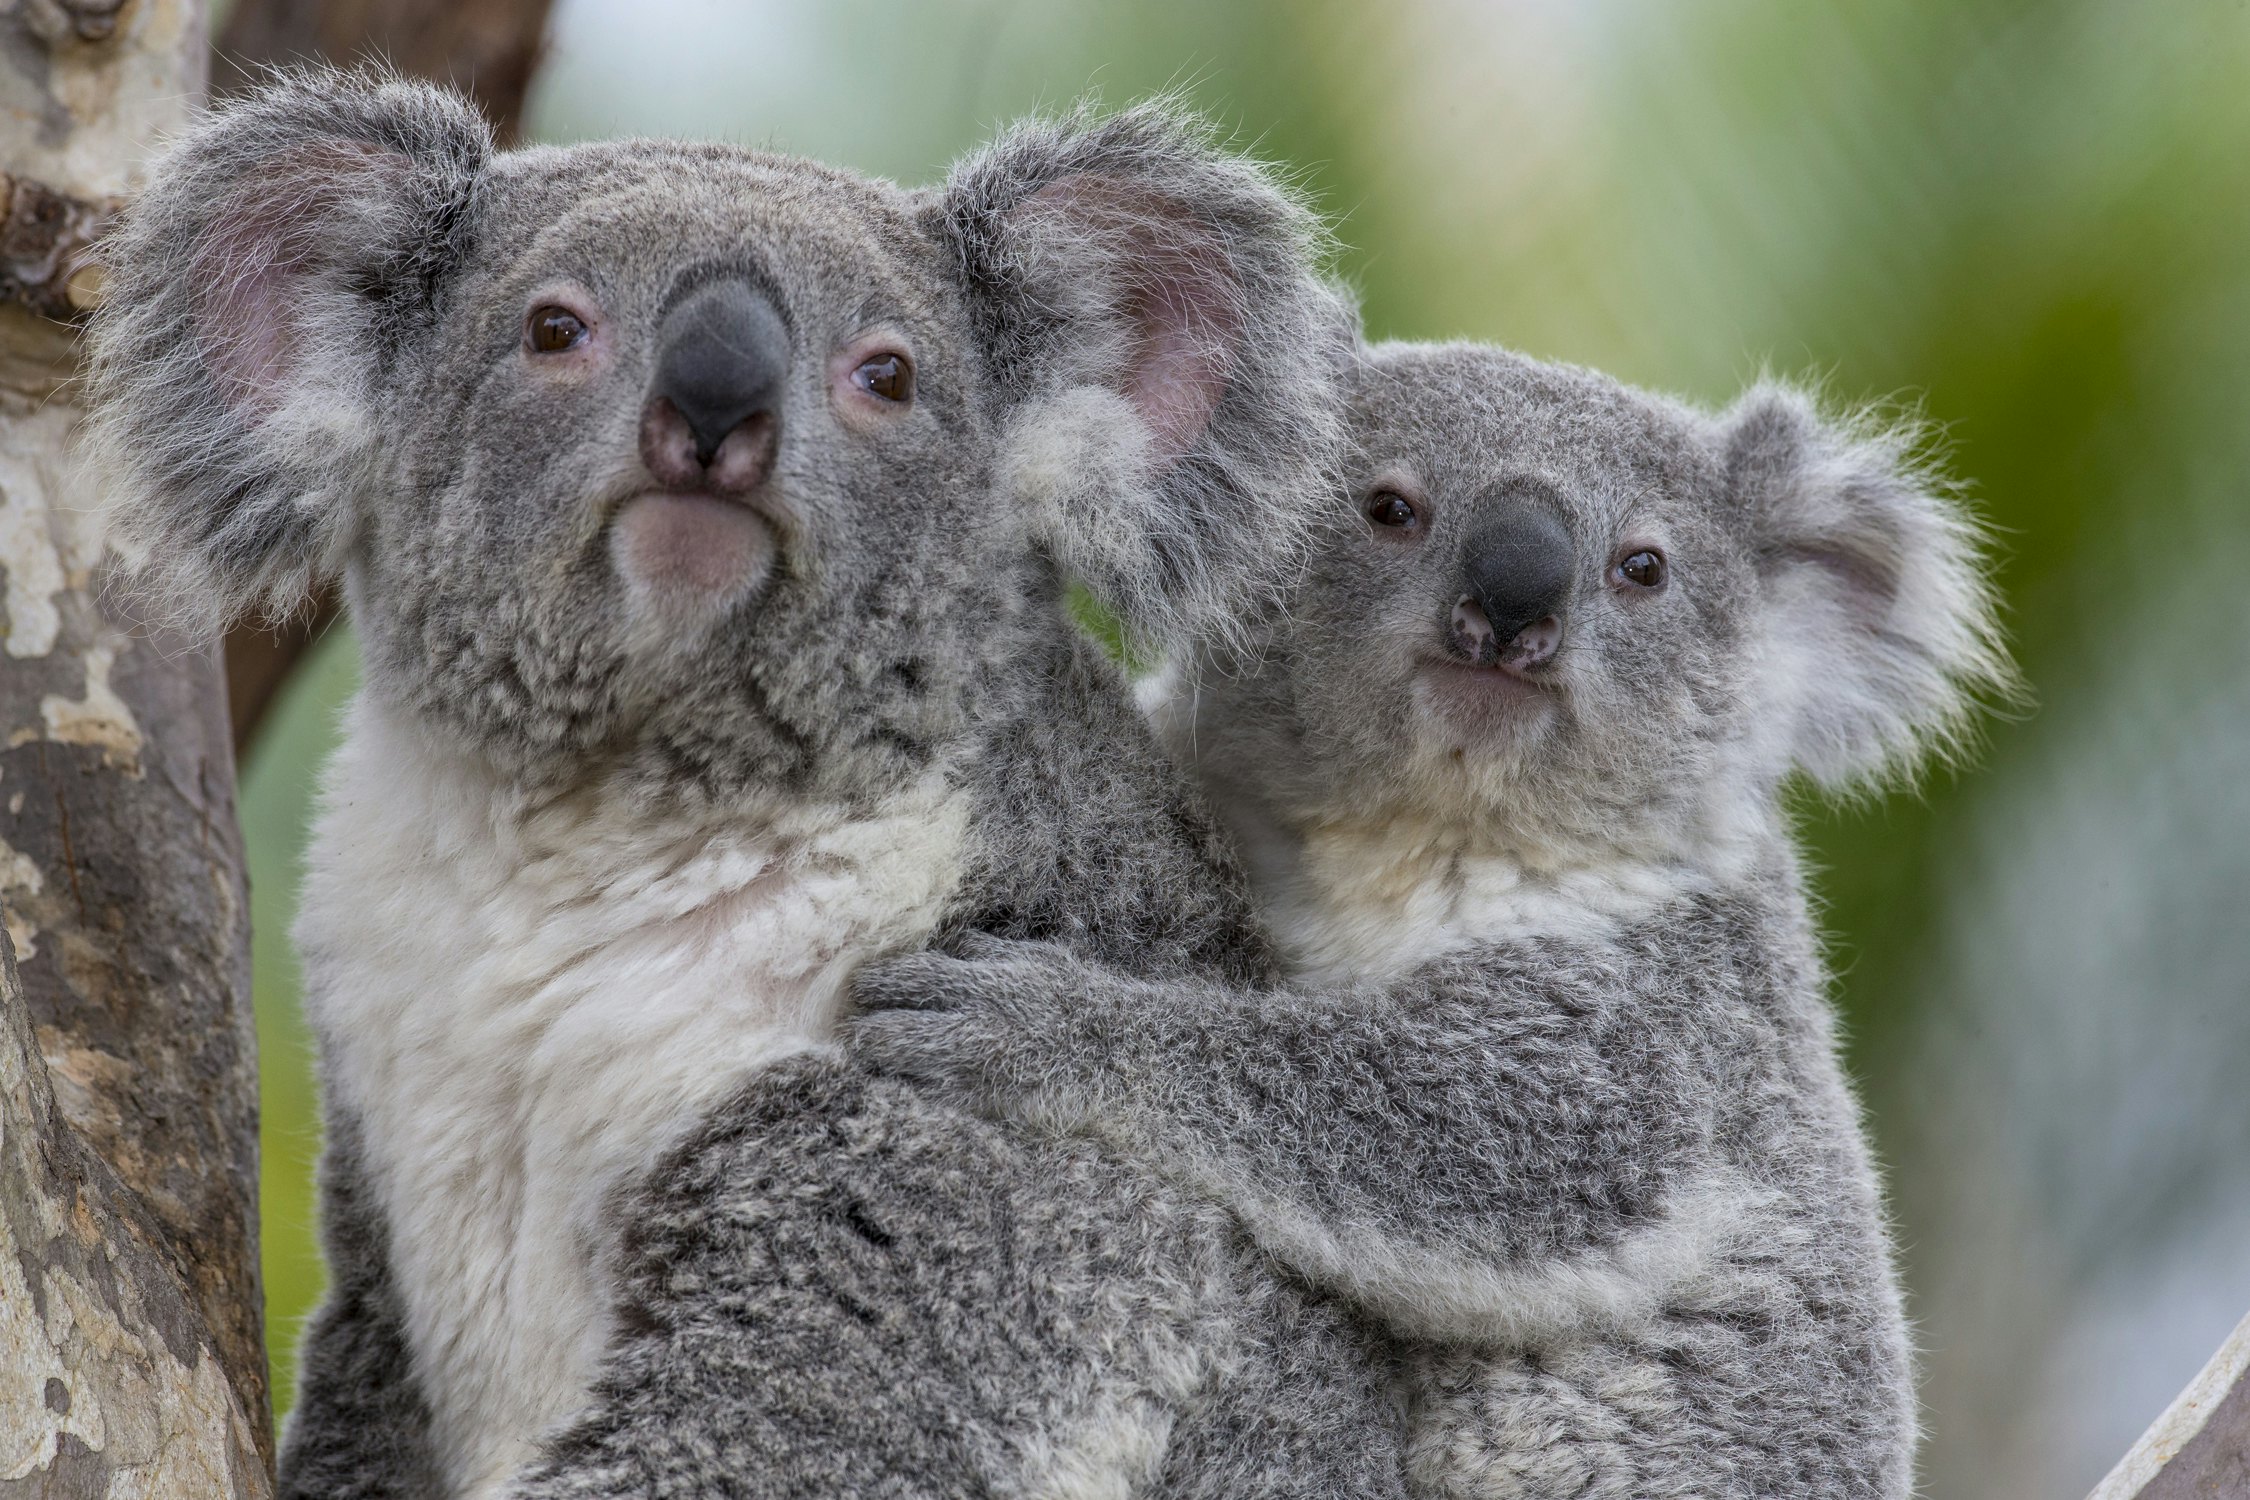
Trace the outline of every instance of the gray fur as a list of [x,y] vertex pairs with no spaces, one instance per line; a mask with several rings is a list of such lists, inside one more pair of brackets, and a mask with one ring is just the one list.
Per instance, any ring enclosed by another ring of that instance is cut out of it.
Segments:
[[[1366,1323],[1275,1271],[1222,1206],[1084,1138],[998,1127],[945,1099],[818,1057],[776,1065],[663,1164],[623,1212],[635,1231],[620,1271],[629,1327],[584,1419],[562,1434],[510,1500],[592,1500],[596,1497],[1058,1496],[1145,1494],[1171,1500],[1404,1496],[1404,1403],[1387,1343]],[[1088,644],[1058,634],[1044,706],[994,738],[987,859],[948,941],[976,932],[1055,941],[1098,962],[1178,985],[1191,975],[1234,974],[1236,983],[1271,982],[1273,967],[1207,822],[1170,768],[1139,752],[1148,731],[1114,689],[1114,671]]]
[[665,1167],[638,1206],[624,1287],[630,1329],[587,1417],[562,1435],[513,1494],[519,1500],[591,1500],[597,1496],[944,1496],[961,1495],[1403,1496],[1400,1411],[1379,1349],[1348,1320],[1291,1288],[1242,1247],[1223,1209],[1152,1178],[1139,1164],[966,1118],[907,1087],[816,1059],[780,1064]]
[[[1157,711],[1244,844],[1299,981],[1263,991],[1126,979],[1054,947],[982,940],[864,970],[853,1046],[876,1065],[953,1089],[996,1115],[1097,1136],[1233,1207],[1267,1251],[1382,1321],[1400,1342],[1416,1494],[1446,1496],[1906,1495],[1915,1427],[1908,1350],[1875,1177],[1837,1060],[1826,987],[1780,793],[1794,771],[1833,787],[1909,766],[1924,743],[1957,734],[1974,699],[2008,689],[1972,531],[1891,430],[1823,418],[1808,397],[1769,385],[1720,416],[1495,350],[1461,346],[1371,350],[1355,380],[1349,503],[1286,606],[1262,615],[1253,664],[1205,653],[1175,676]],[[1473,535],[1529,505],[1563,521],[1576,561],[1559,652],[1534,690],[1438,664]],[[1611,580],[1612,562],[1645,546],[1663,549],[1671,579],[1644,595]],[[1382,492],[1410,497],[1421,524],[1401,532],[1366,518]]]
[[384,1212],[369,1192],[358,1158],[357,1127],[349,1117],[332,1110],[326,1120],[320,1178],[320,1232],[330,1286],[303,1336],[296,1403],[285,1423],[280,1461],[283,1495],[331,1500],[389,1500],[438,1495],[444,1489],[427,1442],[431,1414],[413,1377],[401,1309],[391,1276]]
[[[736,147],[638,142],[493,154],[486,127],[456,95],[402,81],[302,73],[211,116],[172,147],[110,245],[111,286],[91,331],[95,434],[120,510],[178,611],[209,623],[289,604],[309,581],[341,573],[366,653],[366,700],[495,780],[494,826],[538,807],[724,830],[783,805],[863,806],[932,771],[969,800],[969,850],[939,930],[1047,940],[1146,978],[1269,981],[1274,964],[1219,835],[1135,715],[1116,672],[1062,625],[1066,569],[1148,635],[1214,628],[1275,583],[1332,452],[1345,317],[1312,271],[1313,223],[1269,178],[1163,106],[1023,127],[933,190],[914,191]],[[1272,1274],[1228,1218],[1095,1145],[994,1127],[821,1052],[754,1077],[615,1209],[635,1231],[614,1270],[630,1311],[592,1405],[522,1494],[1013,1493],[1060,1473],[1090,1494],[1387,1494],[1400,1484],[1399,1412],[1355,1323]],[[650,485],[635,451],[653,327],[681,285],[720,271],[750,278],[782,313],[795,349],[766,511],[776,562],[716,619],[656,638],[604,541],[615,510]],[[372,1188],[366,1123],[335,1114],[323,1184],[335,1289],[308,1337],[280,1487],[290,1497],[439,1495],[391,1264],[390,1212]],[[919,373],[913,408],[854,429],[830,409],[830,351],[872,323],[909,345]],[[550,380],[523,350],[526,311],[561,281],[597,308],[600,357]],[[900,1311],[947,1297],[943,1324]]]
[[[1276,578],[1293,525],[1273,498],[1314,492],[1335,430],[1324,400],[1343,318],[1307,268],[1312,222],[1253,165],[1205,146],[1192,125],[1160,107],[1024,127],[934,191],[911,192],[792,159],[716,145],[632,141],[491,155],[487,127],[461,98],[420,84],[295,77],[213,116],[178,143],[109,246],[114,289],[92,331],[93,437],[117,482],[119,525],[145,546],[173,601],[207,621],[290,603],[310,577],[342,568],[375,686],[530,781],[576,782],[613,761],[653,798],[737,796],[756,786],[861,797],[921,770],[1027,675],[1000,670],[1051,624],[1057,553],[1129,618],[1154,631],[1213,616]],[[767,593],[688,653],[636,651],[619,581],[589,555],[607,509],[646,481],[633,450],[649,322],[680,280],[739,266],[804,314],[803,354],[882,319],[916,347],[920,390],[913,415],[876,441],[848,441],[800,388],[785,415],[779,486],[824,529],[789,553]],[[1157,455],[1115,389],[1143,364],[1145,281],[1207,271],[1197,368],[1218,399],[1182,453]],[[506,367],[541,279],[590,273],[619,347],[604,379],[557,396]],[[1093,214],[1039,196],[1070,181],[1101,185]],[[546,476],[582,475],[583,502],[558,505]]]

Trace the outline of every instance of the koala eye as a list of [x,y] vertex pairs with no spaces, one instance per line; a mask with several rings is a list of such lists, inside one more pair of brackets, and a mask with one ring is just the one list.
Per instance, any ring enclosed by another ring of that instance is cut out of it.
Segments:
[[1615,564],[1612,570],[1612,581],[1628,584],[1644,590],[1653,590],[1662,586],[1667,577],[1667,567],[1662,554],[1650,549],[1640,549],[1628,555]]
[[894,352],[884,352],[866,359],[853,370],[852,379],[855,385],[883,400],[902,405],[912,399],[914,384],[913,367],[904,355]]
[[1407,529],[1417,524],[1419,517],[1415,507],[1402,496],[1393,491],[1378,491],[1367,503],[1365,514],[1378,525],[1396,529]]
[[527,319],[527,343],[534,352],[549,353],[559,352],[581,345],[588,336],[588,329],[581,319],[563,307],[550,304],[536,308]]

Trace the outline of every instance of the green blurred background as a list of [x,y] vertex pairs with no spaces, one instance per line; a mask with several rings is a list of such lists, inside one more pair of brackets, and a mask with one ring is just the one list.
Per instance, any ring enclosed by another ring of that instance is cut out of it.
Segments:
[[[1822,377],[1837,395],[1917,401],[1950,437],[1951,461],[2001,538],[2011,629],[2038,702],[1992,730],[1978,763],[1911,794],[1841,812],[1807,806],[1858,1076],[1893,1183],[1924,1363],[1927,1492],[1943,1497],[2076,1495],[2090,1486],[2250,1308],[2250,574],[2250,6],[2234,1],[1585,0],[1103,4],[1077,0],[919,6],[684,0],[562,0],[529,117],[535,139],[662,133],[739,139],[921,182],[1010,116],[1094,92],[1113,102],[1176,88],[1291,170],[1334,216],[1375,337],[1492,339],[1717,403],[1763,368]],[[292,1343],[320,1284],[309,1179],[318,1126],[287,933],[311,792],[356,665],[339,630],[295,684],[245,770],[266,1107],[265,1258],[277,1391],[289,1391]]]

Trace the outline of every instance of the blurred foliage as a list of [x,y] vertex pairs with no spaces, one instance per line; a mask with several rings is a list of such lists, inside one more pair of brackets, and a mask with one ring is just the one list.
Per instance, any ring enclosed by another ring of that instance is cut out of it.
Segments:
[[[1998,539],[2014,637],[2042,708],[1994,728],[1979,768],[1849,810],[1804,809],[1835,941],[1849,1039],[1897,1185],[1930,1373],[1933,1492],[2030,1495],[2084,1488],[2200,1362],[2250,1295],[2250,1266],[2208,1273],[2174,1251],[2211,1203],[2250,1202],[2250,1105],[2222,1091],[2167,1098],[2165,1061],[2128,1076],[2086,1017],[2143,1032],[2173,996],[2202,997],[2175,1017],[2191,1054],[2250,1066],[2250,985],[2227,967],[2250,876],[2250,787],[2226,759],[2184,753],[2250,734],[2250,655],[2232,562],[2250,539],[2244,496],[2250,344],[2250,7],[2224,0],[2150,7],[2127,0],[1840,0],[1832,4],[1271,0],[787,6],[698,0],[565,0],[529,126],[542,139],[677,132],[762,143],[920,182],[1009,117],[1095,92],[1114,102],[1174,89],[1291,173],[1340,224],[1339,268],[1360,291],[1373,337],[1493,339],[1718,403],[1762,369],[1816,375],[1838,398],[1902,400],[1934,421]],[[245,806],[257,886],[258,994],[267,1053],[266,1257],[279,1390],[287,1392],[287,1344],[317,1280],[305,1175],[314,1133],[284,929],[311,775],[352,668],[342,640],[324,651],[248,768]],[[2100,1278],[2162,1262],[2217,1310],[2118,1327],[2137,1358],[2057,1373]],[[2188,846],[2197,900],[2165,906],[2160,942],[2102,925]],[[2037,897],[2059,858],[2099,864],[2107,849],[2117,868],[2063,898],[2114,906],[2080,911]],[[2112,1161],[2060,1121],[2078,1107],[2138,1144]],[[2054,961],[2084,932],[2134,964]],[[2078,1414],[2076,1445],[2036,1437],[2062,1412]]]

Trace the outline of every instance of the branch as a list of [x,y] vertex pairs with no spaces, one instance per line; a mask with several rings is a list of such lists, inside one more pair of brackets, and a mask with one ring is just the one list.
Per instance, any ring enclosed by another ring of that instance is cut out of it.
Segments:
[[238,0],[217,43],[212,88],[221,96],[243,92],[263,66],[321,59],[343,66],[380,61],[405,73],[454,86],[473,97],[492,120],[504,144],[517,136],[528,88],[538,62],[551,0]]
[[91,259],[92,247],[123,200],[111,196],[89,201],[69,196],[33,179],[0,173],[0,297],[45,318],[62,321],[77,319],[93,305],[101,286],[100,269]]
[[2250,1316],[2246,1316],[2192,1383],[2184,1390],[2094,1491],[2089,1500],[2185,1500],[2250,1495]]

